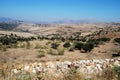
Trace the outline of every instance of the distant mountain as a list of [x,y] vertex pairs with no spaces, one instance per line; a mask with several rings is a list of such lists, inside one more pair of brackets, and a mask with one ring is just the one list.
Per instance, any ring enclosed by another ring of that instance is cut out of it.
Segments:
[[12,19],[10,18],[4,17],[0,17],[0,22],[5,22],[12,21]]
[[13,19],[5,17],[0,17],[0,30],[12,30],[17,27],[22,23],[24,22],[22,21]]
[[24,21],[16,20],[11,18],[5,17],[0,17],[0,23],[20,23]]
[[88,20],[82,19],[84,20],[80,19],[82,20],[75,20],[67,19],[63,19],[65,20],[55,21],[52,23],[57,24],[81,24],[94,23],[99,23],[99,21],[95,20]]

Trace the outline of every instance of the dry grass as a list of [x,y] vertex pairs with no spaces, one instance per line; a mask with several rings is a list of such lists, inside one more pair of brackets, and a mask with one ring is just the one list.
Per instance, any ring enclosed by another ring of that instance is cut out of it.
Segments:
[[[10,63],[18,62],[22,63],[29,62],[34,62],[39,61],[37,62],[43,61],[47,62],[48,61],[54,61],[58,60],[62,61],[69,60],[69,61],[78,60],[85,59],[83,60],[90,59],[102,59],[111,58],[111,54],[115,52],[118,52],[120,48],[118,45],[114,45],[114,43],[110,41],[110,42],[100,45],[99,46],[94,48],[91,52],[87,53],[82,53],[78,50],[74,50],[70,52],[68,49],[63,49],[63,42],[59,41],[56,41],[56,42],[60,44],[57,50],[51,49],[51,46],[49,45],[55,41],[50,40],[44,40],[38,41],[40,40],[33,40],[35,41],[23,42],[19,42],[16,48],[16,44],[13,48],[7,48],[9,49],[4,48],[0,49],[0,62],[2,66],[3,64],[1,63]],[[0,80],[33,80],[37,78],[39,78],[38,80],[45,78],[45,80],[47,80],[45,76],[49,77],[50,80],[109,80],[112,78],[115,80],[117,80],[115,74],[112,70],[105,70],[105,73],[103,73],[103,76],[96,76],[91,79],[85,79],[81,73],[74,72],[74,69],[72,69],[66,74],[58,78],[51,76],[48,75],[44,76],[42,74],[36,75],[23,75],[21,72],[21,77],[20,75],[19,79],[16,79],[16,76],[11,76],[11,74],[10,70],[12,67],[11,63],[7,68],[5,65],[1,67],[0,65]],[[19,36],[29,37],[32,36],[36,36],[35,34],[31,34],[34,33],[38,33],[46,35],[46,34],[50,34],[59,33],[64,35],[64,36],[68,36],[75,32],[79,32],[81,30],[83,33],[83,35],[88,35],[95,31],[97,31],[98,28],[94,27],[96,26],[92,24],[79,25],[66,25],[69,26],[73,26],[71,27],[66,27],[63,25],[57,25],[49,27],[43,27],[31,28],[30,26],[30,30],[33,33],[23,33],[19,32],[7,31],[0,31],[0,34],[6,34],[10,35],[11,33],[16,34]],[[100,35],[99,37],[107,37],[111,38],[118,37],[120,36],[120,32],[116,33],[111,33],[104,35]],[[19,26],[19,29],[24,27],[25,28],[27,27],[25,26]],[[62,33],[66,33],[65,32],[69,34],[64,34]],[[95,36],[97,37],[99,36]],[[1,48],[1,44],[0,46]],[[56,27],[57,26],[59,27]]]
[[19,36],[21,36],[24,37],[22,36],[26,37],[37,36],[35,34],[22,32],[9,31],[4,31],[0,30],[0,34],[5,34],[10,35],[11,33],[15,34]]
[[[118,53],[119,49],[119,46],[114,45],[114,43],[106,43],[103,45],[98,46],[100,47],[96,47],[89,53],[82,53],[78,50],[70,51],[67,49],[63,49],[63,42],[59,43],[61,44],[58,48],[57,50],[51,49],[50,50],[51,46],[50,45],[46,45],[47,42],[48,44],[49,40],[45,40],[41,41],[35,40],[36,41],[31,41],[28,43],[25,42],[21,43],[22,42],[18,43],[18,47],[16,48],[9,48],[5,51],[0,50],[2,51],[0,51],[0,56],[1,60],[0,60],[1,62],[4,57],[5,61],[9,62],[16,61],[32,61],[30,60],[36,61],[34,60],[40,61],[42,60],[47,61],[49,60],[54,61],[58,60],[58,59],[62,61],[67,60],[74,60],[89,59],[102,59],[111,58],[111,55],[117,51]],[[45,56],[40,58],[35,57],[38,55],[39,55],[38,50],[40,50],[41,49],[45,51]],[[54,56],[50,55],[48,54],[53,54]],[[4,56],[1,55],[5,54],[4,55]],[[59,56],[55,56],[57,55],[59,55]],[[63,56],[60,56],[61,54]]]

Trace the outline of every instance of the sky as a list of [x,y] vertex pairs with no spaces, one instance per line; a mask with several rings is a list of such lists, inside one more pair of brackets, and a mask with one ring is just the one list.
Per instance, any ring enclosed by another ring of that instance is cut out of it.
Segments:
[[78,20],[85,19],[93,20],[106,21],[120,21],[120,0],[0,0],[0,17],[7,17],[17,19],[28,21],[54,21],[66,19]]

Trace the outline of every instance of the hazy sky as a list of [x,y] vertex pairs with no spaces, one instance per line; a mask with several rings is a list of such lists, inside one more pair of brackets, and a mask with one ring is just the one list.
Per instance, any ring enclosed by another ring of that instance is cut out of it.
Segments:
[[12,18],[25,20],[32,21],[52,21],[64,19],[72,19],[76,20],[81,19],[91,19],[105,21],[120,21],[120,0],[0,0],[0,17],[8,17]]

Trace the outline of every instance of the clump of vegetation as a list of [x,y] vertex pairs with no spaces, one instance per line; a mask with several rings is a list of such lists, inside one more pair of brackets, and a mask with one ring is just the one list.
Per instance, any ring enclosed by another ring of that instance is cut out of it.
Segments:
[[[2,35],[0,36],[0,43],[2,46],[1,46],[1,49],[3,48],[5,51],[7,48],[18,48],[19,46],[18,46],[18,42],[23,42],[23,41],[26,41],[26,47],[28,49],[30,48],[30,43],[29,42],[30,40],[36,40],[36,38],[33,37],[27,37],[26,39],[25,37],[21,37],[16,35],[17,35],[12,33],[10,35]],[[24,48],[25,47],[25,45],[20,45],[20,48]],[[5,48],[5,49],[4,48]]]
[[83,42],[85,42],[87,40],[84,38],[79,39]]
[[84,43],[77,41],[75,43],[74,41],[74,46],[70,47],[69,50],[69,51],[73,51],[75,49],[80,50],[84,50],[84,52],[90,52],[94,47],[94,43],[92,42],[88,42]]
[[120,44],[120,38],[115,38],[114,41]]
[[86,52],[90,52],[94,47],[94,43],[90,42],[86,43],[82,46],[82,49]]
[[73,43],[75,44],[74,45],[75,49],[81,50],[83,45],[84,44],[78,41],[77,41]]
[[56,50],[58,51],[58,55],[64,55],[65,50],[63,48]]
[[20,44],[20,48],[25,48],[25,44]]
[[47,53],[47,54],[54,55],[64,55],[65,50],[63,49],[65,48],[61,48],[59,49],[55,50],[57,49],[49,49]]
[[45,44],[48,45],[52,42],[50,41],[49,41]]
[[39,54],[37,56],[38,58],[45,57],[45,51],[41,49],[39,50],[38,51]]
[[68,41],[64,43],[63,47],[68,48],[71,46],[70,42]]
[[6,35],[1,37],[0,38],[0,43],[4,44],[3,45],[16,44],[17,42],[17,41],[14,37],[10,37]]
[[65,40],[64,36],[63,38],[62,36],[61,41],[64,42]]
[[51,55],[57,55],[57,51],[53,49],[49,49],[47,53]]
[[40,47],[39,43],[38,45],[37,43],[35,47],[33,48],[37,49],[41,48]]
[[101,41],[105,42],[110,41],[110,38],[103,37],[105,38],[101,38],[97,39],[97,41]]
[[59,44],[55,42],[51,44],[51,48],[56,49],[58,48]]
[[88,42],[93,43],[96,48],[101,42],[95,39],[89,39]]
[[117,74],[118,80],[120,80],[120,66],[114,66],[114,69],[116,76]]
[[27,41],[26,44],[26,49],[30,49],[30,45],[31,46],[29,41]]

